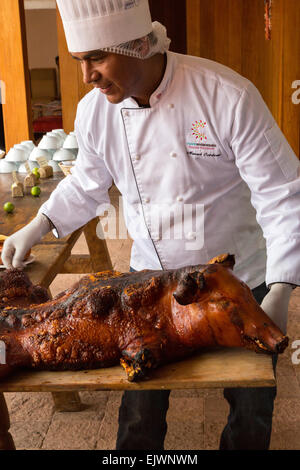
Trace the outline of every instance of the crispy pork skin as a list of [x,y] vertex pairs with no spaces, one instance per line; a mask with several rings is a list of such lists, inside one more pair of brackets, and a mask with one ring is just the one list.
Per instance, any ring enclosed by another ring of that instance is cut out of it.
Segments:
[[225,254],[215,258],[208,264],[163,271],[146,270],[133,273],[121,273],[113,271],[100,272],[84,277],[71,288],[61,293],[52,300],[47,300],[47,292],[42,288],[33,286],[24,272],[17,270],[6,271],[0,278],[0,340],[5,343],[7,367],[11,368],[24,367],[51,370],[77,370],[112,366],[121,362],[130,381],[144,378],[151,368],[186,357],[203,348],[226,347],[244,347],[259,352],[282,353],[288,344],[288,339],[263,311],[255,300],[250,289],[233,274],[234,256]]

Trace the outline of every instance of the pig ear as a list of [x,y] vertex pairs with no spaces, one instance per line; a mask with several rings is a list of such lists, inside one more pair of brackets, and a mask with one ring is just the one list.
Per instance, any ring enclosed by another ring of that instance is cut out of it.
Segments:
[[231,254],[230,254],[227,253],[216,256],[216,257],[211,259],[207,264],[221,264],[225,267],[227,267],[233,270],[233,268],[235,264],[235,256]]
[[192,303],[196,301],[197,296],[197,292],[199,292],[199,289],[204,289],[204,276],[202,272],[194,272],[192,273],[186,273],[179,282],[176,290],[173,294],[176,301],[181,305],[187,305]]

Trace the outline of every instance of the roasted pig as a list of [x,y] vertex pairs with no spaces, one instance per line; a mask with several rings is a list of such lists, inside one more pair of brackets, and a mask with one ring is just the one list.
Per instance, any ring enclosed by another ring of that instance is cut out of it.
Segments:
[[32,286],[25,272],[14,270],[5,272],[0,279],[0,340],[6,349],[6,366],[0,366],[0,376],[17,367],[53,370],[79,370],[112,366],[121,362],[130,381],[137,380],[147,376],[149,370],[159,365],[184,358],[203,348],[222,347],[244,347],[258,352],[281,353],[287,346],[288,340],[255,301],[250,289],[233,274],[234,257],[230,255],[221,255],[206,265],[191,266],[173,270],[157,271],[146,270],[133,273],[123,273],[108,271],[85,276],[71,288],[61,293],[52,300],[47,300],[47,292],[42,288]]

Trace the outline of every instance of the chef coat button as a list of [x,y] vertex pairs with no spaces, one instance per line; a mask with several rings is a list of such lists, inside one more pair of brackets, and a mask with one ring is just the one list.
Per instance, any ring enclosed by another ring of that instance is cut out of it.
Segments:
[[174,109],[174,104],[170,103],[168,106],[169,109]]
[[175,152],[171,152],[170,155],[172,158],[176,158],[177,157],[177,153]]
[[139,161],[141,158],[142,157],[138,154],[137,153],[134,157],[134,160]]
[[130,111],[124,111],[123,115],[126,117],[128,117],[130,113],[128,112]]
[[150,202],[150,200],[147,196],[147,198],[144,198],[144,201],[146,204]]
[[182,196],[178,196],[177,199],[178,202],[182,202],[183,201],[183,197]]
[[155,241],[159,241],[160,239],[159,233],[152,233],[152,239]]
[[186,235],[187,239],[192,240],[196,238],[196,236],[195,232],[190,232]]

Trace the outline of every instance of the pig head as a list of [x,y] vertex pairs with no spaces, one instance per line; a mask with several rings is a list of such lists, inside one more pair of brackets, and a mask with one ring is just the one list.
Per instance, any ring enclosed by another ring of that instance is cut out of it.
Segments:
[[[183,338],[189,337],[188,343],[192,346],[202,341],[204,346],[215,345],[230,347],[245,347],[259,352],[282,353],[288,344],[288,339],[265,313],[256,301],[249,287],[235,276],[232,271],[234,264],[234,256],[226,254],[215,258],[199,271],[198,267],[189,267],[182,269],[176,290],[173,295],[174,299],[172,306],[173,316],[177,330],[181,332]],[[191,333],[187,336],[187,328]],[[189,322],[185,321],[189,317]]]

